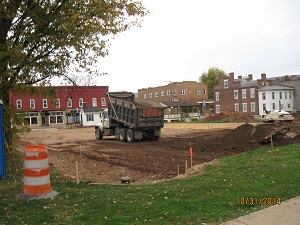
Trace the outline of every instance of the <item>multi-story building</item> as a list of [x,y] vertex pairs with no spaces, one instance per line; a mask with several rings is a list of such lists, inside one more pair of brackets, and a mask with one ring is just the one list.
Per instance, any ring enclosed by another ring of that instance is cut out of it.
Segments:
[[234,111],[245,113],[251,115],[255,115],[262,114],[266,110],[270,111],[271,110],[280,108],[284,110],[291,111],[293,110],[293,93],[294,88],[285,86],[275,86],[272,79],[267,79],[265,73],[261,74],[261,79],[253,80],[252,73],[246,77],[238,76],[238,79],[234,79],[234,73],[230,73],[228,77],[224,77],[220,78],[219,85],[215,86],[214,90],[215,102],[215,114],[227,112]]
[[171,82],[164,86],[153,87],[140,89],[138,91],[138,98],[144,100],[149,100],[153,101],[160,102],[165,106],[165,116],[176,114],[180,114],[184,110],[190,113],[193,111],[199,113],[203,111],[204,107],[202,107],[204,102],[208,99],[207,86],[204,84],[194,81],[184,81],[182,82]]
[[208,98],[207,90],[207,86],[204,84],[194,81],[184,81],[182,82],[172,82],[164,86],[152,87],[140,89],[138,91],[138,98],[141,99],[147,100],[148,99],[154,101],[169,101],[190,100],[196,102]]
[[[80,117],[80,109],[86,107],[92,107],[107,108],[108,100],[106,94],[108,91],[108,86],[59,86],[55,87],[51,87],[56,91],[56,98],[47,97],[39,95],[26,93],[21,96],[11,93],[10,98],[12,105],[21,111],[25,112],[25,119],[30,126],[30,127],[53,126],[60,126],[68,124],[78,124],[83,120]],[[94,115],[87,115],[86,121],[94,120]]]

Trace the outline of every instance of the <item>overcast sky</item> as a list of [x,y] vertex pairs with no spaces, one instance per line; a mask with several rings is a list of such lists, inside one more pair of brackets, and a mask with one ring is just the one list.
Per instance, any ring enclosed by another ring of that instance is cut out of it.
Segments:
[[97,85],[109,86],[109,91],[128,91],[137,92],[138,89],[165,85],[170,82],[193,81],[198,81],[202,73],[207,71],[211,67],[218,67],[227,73],[234,72],[235,76],[253,74],[254,79],[260,78],[261,73],[266,73],[268,77],[295,74],[300,74],[300,0],[191,0],[142,0],[143,4],[150,10],[150,15],[144,18],[140,28],[134,28],[116,37],[111,43],[110,54],[98,63],[97,68],[101,71],[106,72],[110,75],[97,78]]

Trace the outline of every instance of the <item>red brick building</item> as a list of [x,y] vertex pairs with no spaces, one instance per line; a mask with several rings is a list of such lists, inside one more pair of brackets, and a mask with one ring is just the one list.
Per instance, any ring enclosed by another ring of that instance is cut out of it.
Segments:
[[253,80],[252,73],[246,77],[238,76],[238,79],[234,79],[234,73],[230,73],[228,77],[224,77],[220,78],[219,85],[215,86],[214,90],[214,94],[215,98],[214,100],[215,104],[214,109],[215,114],[227,112],[234,111],[245,113],[251,115],[255,115],[259,114],[258,88],[260,87],[272,85],[272,80],[266,79],[266,74],[261,74],[261,79]]
[[31,127],[54,126],[60,126],[68,124],[79,124],[82,120],[80,117],[80,109],[84,107],[94,107],[107,108],[108,102],[106,94],[108,91],[108,86],[59,86],[53,87],[56,91],[57,95],[57,99],[51,99],[44,96],[40,96],[28,94],[24,94],[21,96],[16,95],[13,93],[10,94],[10,100],[13,106],[22,111],[25,112],[25,119]]

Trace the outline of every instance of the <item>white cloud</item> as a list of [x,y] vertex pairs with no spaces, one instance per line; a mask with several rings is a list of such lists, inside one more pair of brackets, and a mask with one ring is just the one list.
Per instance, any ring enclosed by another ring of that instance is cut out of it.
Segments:
[[300,15],[298,11],[300,7],[300,1],[296,0],[225,0],[189,0],[185,1],[173,0],[142,0],[145,6],[150,9],[151,13],[148,17],[144,18],[141,28],[134,28],[113,40],[109,56],[99,62],[99,69],[109,73],[109,77],[99,77],[99,85],[110,85],[110,91],[126,90],[135,92],[139,89],[154,86],[165,85],[167,81],[197,80],[202,73],[212,66],[216,66],[228,72],[233,72],[237,75],[246,75],[252,73],[255,79],[265,72],[269,76],[275,76],[289,74],[300,74],[300,46]]

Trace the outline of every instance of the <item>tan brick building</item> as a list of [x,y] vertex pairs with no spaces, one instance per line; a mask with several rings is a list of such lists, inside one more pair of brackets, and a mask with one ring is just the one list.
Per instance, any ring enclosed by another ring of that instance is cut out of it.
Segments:
[[167,85],[163,86],[144,88],[142,89],[138,89],[138,98],[140,99],[156,101],[169,101],[190,100],[196,102],[198,102],[208,98],[207,90],[207,86],[201,83],[194,81],[184,81],[182,82],[172,82]]

